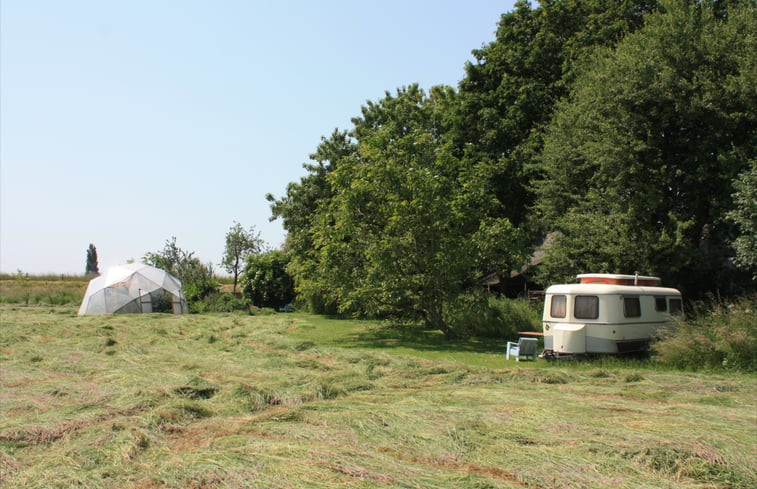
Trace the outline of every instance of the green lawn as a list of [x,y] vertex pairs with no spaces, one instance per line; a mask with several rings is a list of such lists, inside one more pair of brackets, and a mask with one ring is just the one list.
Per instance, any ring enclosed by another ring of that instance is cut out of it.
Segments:
[[261,316],[230,315],[152,315],[77,317],[73,307],[0,307],[0,487],[28,488],[380,488],[581,488],[752,488],[757,481],[753,460],[757,454],[757,384],[753,375],[656,371],[640,361],[563,364],[505,362],[500,342],[447,342],[434,332],[382,323],[340,320],[298,313]]
[[425,329],[417,326],[399,325],[390,322],[356,321],[296,313],[291,315],[291,319],[296,326],[290,330],[292,337],[324,346],[352,349],[365,349],[382,352],[393,355],[406,355],[435,361],[454,362],[470,366],[500,368],[504,366],[505,341],[492,339],[471,339],[448,341],[440,331]]

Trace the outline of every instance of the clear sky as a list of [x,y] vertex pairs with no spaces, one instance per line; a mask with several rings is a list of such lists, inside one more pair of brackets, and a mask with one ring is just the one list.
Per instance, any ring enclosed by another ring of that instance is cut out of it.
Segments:
[[265,194],[284,195],[287,184],[304,176],[303,162],[335,128],[348,129],[363,104],[415,82],[425,89],[441,83],[457,87],[472,50],[492,41],[500,15],[512,9],[512,0],[296,0],[292,1],[220,0],[1,0],[0,5],[0,272],[82,274],[89,242],[97,247],[100,270],[159,249],[174,235],[180,247],[215,265],[221,261],[226,233],[235,221],[256,228],[271,247],[282,245],[285,233],[279,221],[269,222],[270,210]]

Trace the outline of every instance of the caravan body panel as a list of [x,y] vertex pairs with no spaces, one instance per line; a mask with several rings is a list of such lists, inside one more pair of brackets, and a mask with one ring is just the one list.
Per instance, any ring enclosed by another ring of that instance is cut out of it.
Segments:
[[[585,277],[594,277],[590,275],[579,276],[584,283],[555,285],[548,288],[545,294],[545,303],[543,315],[543,326],[545,349],[555,354],[613,354],[644,350],[648,347],[649,341],[661,328],[670,323],[675,315],[681,312],[681,294],[677,289],[648,285],[618,285],[633,280],[636,276],[597,274],[603,278],[601,282],[585,282]],[[645,284],[656,283],[651,280],[657,277],[643,277]],[[613,277],[621,277],[622,282],[612,283]]]

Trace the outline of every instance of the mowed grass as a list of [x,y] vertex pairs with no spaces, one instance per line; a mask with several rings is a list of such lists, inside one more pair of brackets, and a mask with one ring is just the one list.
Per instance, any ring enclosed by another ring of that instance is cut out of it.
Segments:
[[497,368],[502,367],[506,342],[487,338],[468,338],[449,342],[441,331],[387,322],[369,321],[356,321],[331,317],[295,313],[291,316],[298,321],[298,327],[291,331],[291,337],[322,346],[343,348],[351,350],[367,349],[371,351],[397,355],[407,355],[428,360],[460,363],[464,365]]
[[757,384],[754,376],[655,371],[640,364],[521,364],[505,361],[496,345],[472,342],[453,345],[439,340],[433,332],[414,331],[380,323],[336,320],[303,314],[246,315],[148,315],[76,317],[74,307],[0,307],[0,486],[11,488],[379,488],[580,488],[752,488],[757,482],[754,463],[757,448]]

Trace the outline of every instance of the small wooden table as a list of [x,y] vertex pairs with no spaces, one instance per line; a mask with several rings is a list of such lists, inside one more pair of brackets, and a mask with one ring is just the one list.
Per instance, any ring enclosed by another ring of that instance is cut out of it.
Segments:
[[517,333],[519,336],[530,337],[543,337],[544,335],[544,333],[538,332],[519,332]]

